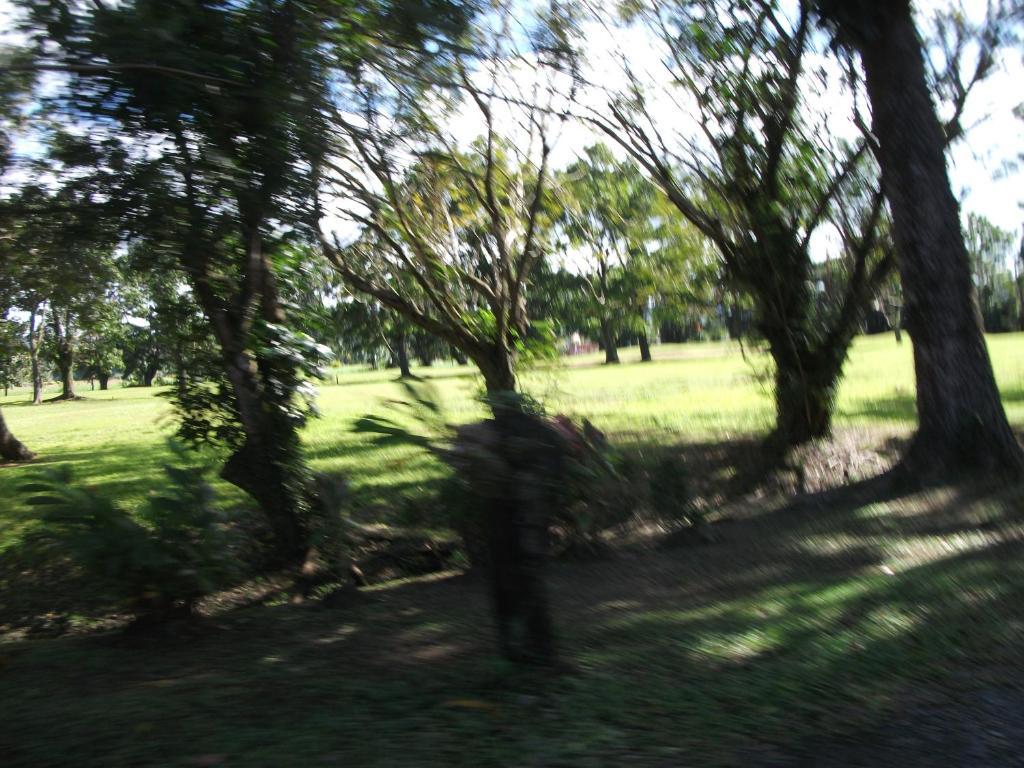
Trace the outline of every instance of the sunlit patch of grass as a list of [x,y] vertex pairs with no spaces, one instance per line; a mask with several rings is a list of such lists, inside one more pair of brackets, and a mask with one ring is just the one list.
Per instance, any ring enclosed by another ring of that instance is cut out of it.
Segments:
[[[766,368],[765,357],[748,349],[746,360],[735,342],[655,346],[655,363],[639,365],[636,349],[622,350],[622,366],[602,366],[598,354],[564,360],[552,369],[524,373],[523,386],[544,401],[549,410],[590,419],[606,432],[640,434],[653,441],[704,440],[767,432],[772,423],[773,408],[769,390],[757,378]],[[10,428],[47,463],[71,463],[81,481],[113,492],[126,507],[136,507],[161,479],[161,465],[169,456],[162,442],[174,430],[169,403],[158,395],[160,388],[123,388],[115,386],[104,393],[81,386],[82,401],[28,406],[23,388],[0,400]],[[415,497],[444,471],[438,462],[410,448],[371,448],[365,438],[350,431],[354,420],[369,412],[385,412],[388,400],[403,396],[393,371],[348,367],[333,369],[319,389],[320,418],[312,420],[303,435],[314,469],[344,473],[357,505],[393,504],[396,497]],[[836,422],[840,426],[886,426],[911,428],[914,418],[912,347],[908,340],[897,346],[891,335],[857,338],[840,388]],[[450,418],[459,423],[483,416],[480,379],[471,366],[438,365],[413,371],[432,380]],[[1011,420],[1024,424],[1024,334],[988,337],[994,365]],[[0,515],[12,512],[15,486],[30,468],[6,467],[0,470]],[[0,549],[12,538],[10,518],[0,534]],[[242,498],[222,482],[217,489],[237,502]]]

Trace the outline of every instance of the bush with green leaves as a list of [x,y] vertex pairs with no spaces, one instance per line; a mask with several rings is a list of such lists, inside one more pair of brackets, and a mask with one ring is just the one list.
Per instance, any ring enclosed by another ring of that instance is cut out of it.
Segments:
[[161,619],[177,615],[190,615],[199,599],[225,585],[234,573],[225,517],[214,506],[212,489],[205,479],[205,468],[183,462],[184,450],[176,449],[180,464],[164,466],[168,482],[162,490],[151,494],[136,515],[130,514],[95,488],[74,485],[71,467],[61,466],[41,472],[21,486],[26,504],[38,512],[40,525],[34,541],[49,555],[65,557],[81,569],[106,598],[140,618]]
[[551,420],[562,435],[567,449],[566,471],[563,485],[559,490],[560,502],[553,526],[563,549],[569,554],[584,555],[597,553],[604,548],[603,535],[606,531],[624,523],[637,513],[637,494],[622,454],[611,445],[604,434],[585,419],[579,425],[567,416],[560,415]]
[[[564,414],[549,418],[539,403],[528,396],[506,393],[504,397],[515,397],[516,403],[506,403],[544,422],[557,437],[563,454],[563,470],[559,475],[551,524],[557,548],[566,554],[581,555],[596,554],[604,548],[604,533],[623,524],[646,508],[662,513],[669,500],[652,498],[665,492],[672,497],[672,505],[680,504],[686,493],[686,482],[677,465],[670,469],[637,467],[634,457],[622,454],[613,447],[602,432],[585,420],[578,424]],[[436,497],[427,504],[417,504],[411,524],[448,527],[459,535],[471,565],[484,564],[487,550],[485,525],[481,510],[502,473],[500,435],[492,419],[454,427],[447,421],[434,390],[428,382],[402,382],[407,398],[388,402],[393,408],[391,417],[365,416],[355,423],[356,432],[372,435],[375,443],[412,445],[427,450],[453,469],[453,473],[442,481]],[[666,481],[673,487],[662,488]]]

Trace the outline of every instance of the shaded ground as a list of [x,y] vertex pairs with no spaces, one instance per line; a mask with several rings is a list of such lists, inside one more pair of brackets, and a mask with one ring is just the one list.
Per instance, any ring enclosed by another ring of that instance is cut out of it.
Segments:
[[807,743],[802,759],[779,758],[777,765],[821,766],[825,768],[913,765],[923,768],[1008,768],[1024,765],[1024,696],[1020,668],[993,668],[962,673],[961,688],[951,690],[927,689],[918,694],[919,700],[901,707],[885,725],[843,738]]
[[6,766],[319,766],[619,766],[1010,766],[1022,764],[1024,600],[1024,490],[966,487],[903,495],[870,480],[858,484],[848,471],[861,450],[861,437],[853,436],[802,461],[806,478],[817,465],[824,490],[789,501],[770,490],[744,495],[730,485],[729,456],[744,462],[753,446],[739,441],[699,464],[710,448],[690,449],[690,473],[725,467],[718,482],[706,481],[715,544],[665,549],[649,538],[607,561],[552,566],[551,585],[564,656],[575,672],[556,676],[512,669],[495,658],[484,586],[468,576],[448,575],[369,589],[328,610],[316,603],[264,605],[218,615],[197,628],[162,638],[130,639],[111,634],[0,644],[0,753]]

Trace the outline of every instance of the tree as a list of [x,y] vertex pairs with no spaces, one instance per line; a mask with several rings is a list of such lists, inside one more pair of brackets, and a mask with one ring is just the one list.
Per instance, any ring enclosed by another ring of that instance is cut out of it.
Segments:
[[[628,18],[652,32],[667,52],[664,62],[671,85],[664,97],[682,115],[695,114],[690,131],[674,123],[670,138],[653,105],[662,83],[647,83],[625,63],[626,87],[612,98],[607,112],[591,111],[588,119],[634,158],[666,194],[679,213],[716,246],[731,290],[751,297],[756,329],[767,345],[775,367],[776,422],[771,443],[780,449],[829,434],[835,394],[849,347],[871,295],[893,267],[892,254],[881,236],[886,213],[864,138],[846,140],[827,130],[832,116],[812,110],[808,96],[817,90],[845,86],[822,66],[814,65],[818,51],[807,1],[791,9],[775,2],[739,3],[703,0],[696,2],[630,4]],[[841,259],[846,282],[837,302],[819,302],[814,292],[812,238],[828,225],[840,226],[844,235]],[[857,199],[856,210],[845,216],[843,198]]]
[[550,257],[540,262],[533,274],[532,289],[528,294],[527,310],[530,317],[541,318],[550,323],[557,336],[564,337],[586,333],[590,327],[592,318],[590,303],[587,299],[590,294],[586,278],[574,270],[569,270],[557,259]]
[[[516,390],[516,359],[535,337],[527,315],[526,292],[532,273],[543,258],[550,229],[547,213],[552,132],[561,119],[553,116],[551,107],[519,99],[513,105],[494,91],[522,60],[499,41],[471,74],[463,54],[455,52],[451,66],[485,132],[466,150],[457,146],[447,126],[421,106],[438,96],[420,93],[418,80],[394,93],[384,93],[379,83],[368,82],[352,95],[359,107],[357,120],[338,113],[334,121],[352,147],[346,164],[333,164],[332,183],[352,204],[345,213],[361,227],[362,237],[346,245],[325,237],[323,248],[347,283],[463,352],[479,368],[489,395]],[[513,141],[500,135],[497,121],[518,123],[524,133]],[[520,82],[517,87],[525,93],[530,85]],[[490,86],[477,87],[485,79]]]
[[[310,542],[310,484],[297,433],[305,414],[303,394],[322,350],[291,327],[281,302],[276,263],[291,243],[313,241],[320,213],[317,201],[326,145],[325,116],[333,87],[352,78],[377,49],[419,48],[433,31],[462,17],[443,2],[432,3],[433,19],[415,4],[368,3],[246,2],[214,4],[192,0],[171,5],[153,0],[81,7],[66,1],[30,6],[44,65],[69,72],[70,83],[60,107],[72,114],[88,113],[97,129],[131,139],[135,153],[124,159],[124,209],[132,234],[169,244],[217,343],[220,367],[218,379],[179,390],[183,434],[215,436],[232,450],[221,475],[257,500],[275,536],[273,564],[289,566],[304,560]],[[145,153],[147,142],[161,146],[157,157]]]
[[17,462],[28,461],[34,458],[34,454],[23,445],[13,434],[7,426],[1,409],[0,412],[0,458],[6,461]]
[[598,144],[585,148],[583,158],[569,165],[558,179],[559,222],[570,246],[586,254],[584,258],[591,269],[584,270],[604,350],[606,364],[618,363],[617,339],[635,313],[631,304],[636,292],[630,289],[630,273],[644,250],[650,233],[653,200],[657,190],[639,174],[633,163],[618,161],[606,146]]
[[642,361],[650,361],[649,335],[665,321],[675,322],[685,315],[712,313],[720,305],[722,270],[707,239],[677,212],[673,204],[659,191],[653,198],[652,218],[648,226],[649,231],[643,248],[633,254],[621,289],[631,310],[627,315],[627,327],[637,334]]
[[[991,470],[1019,475],[1024,473],[1024,452],[1010,428],[1000,398],[975,305],[969,258],[947,171],[944,151],[948,132],[938,118],[928,85],[924,54],[909,0],[817,0],[816,7],[822,19],[834,29],[839,42],[858,52],[872,109],[872,132],[878,142],[877,154],[885,191],[891,207],[905,302],[905,326],[913,339],[919,428],[902,462],[912,474],[924,478],[943,478],[970,469]],[[975,71],[980,72],[991,66],[1000,26],[982,38],[982,53]]]
[[[0,67],[0,173],[7,172],[11,150],[10,130],[17,124],[19,117],[19,103],[29,89],[26,78],[17,76]],[[13,303],[16,283],[11,257],[12,253],[10,237],[0,237],[0,320],[6,321],[7,314]],[[0,409],[0,458],[6,461],[27,461],[35,456],[10,431]],[[21,56],[23,52],[0,46],[0,64],[7,65]],[[6,230],[8,220],[7,207],[0,207],[0,222]]]
[[971,262],[972,273],[982,319],[982,327],[987,332],[1007,332],[1015,329],[1018,323],[1020,309],[1018,305],[1017,286],[1011,266],[1014,255],[1015,238],[1014,233],[1001,229],[983,216],[971,212],[968,216],[965,232],[965,242]]
[[57,369],[62,389],[58,399],[67,400],[75,398],[74,375],[82,335],[87,327],[105,325],[109,311],[106,295],[111,286],[113,268],[109,253],[98,251],[86,255],[79,249],[80,258],[69,259],[65,254],[69,251],[51,252],[44,257],[50,259],[48,294],[49,331],[44,349],[47,357]]
[[32,403],[36,405],[41,404],[43,387],[42,369],[40,363],[40,355],[45,339],[45,331],[46,327],[43,317],[45,313],[46,307],[37,302],[30,304],[29,315],[29,321],[27,335],[31,371],[32,393]]
[[93,314],[82,326],[79,344],[79,364],[88,378],[97,380],[101,391],[107,390],[109,381],[115,370],[122,368],[124,363],[121,353],[122,340],[129,327],[125,321],[116,292],[111,292],[107,301],[101,305],[101,310]]
[[1014,280],[1017,292],[1019,313],[1018,318],[1018,330],[1024,331],[1024,237],[1022,237],[1020,247],[1014,265]]
[[[163,362],[164,350],[161,343],[159,332],[151,323],[154,318],[151,314],[147,325],[130,325],[125,327],[117,340],[120,357],[123,367],[123,380],[134,380],[143,387],[151,387]],[[187,371],[183,363],[178,368],[187,379]]]
[[25,343],[25,324],[9,317],[0,317],[0,385],[3,389],[4,396],[7,396],[11,387],[17,386],[23,381],[28,368],[28,364]]
[[184,397],[191,379],[202,380],[206,371],[216,368],[216,342],[191,290],[187,276],[179,267],[176,253],[161,238],[143,238],[133,242],[125,253],[124,279],[121,289],[126,313],[137,321],[123,329],[120,339],[125,378],[133,379],[143,386],[151,387],[158,372],[163,368],[174,375],[177,392]]
[[[233,450],[221,474],[258,501],[273,531],[277,566],[303,561],[308,543],[305,474],[296,431],[301,411],[294,402],[298,382],[290,355],[274,355],[274,344],[288,344],[289,336],[271,262],[285,238],[283,228],[301,228],[312,214],[313,188],[297,167],[316,163],[317,113],[323,98],[323,62],[313,51],[320,40],[317,25],[289,4],[238,3],[227,7],[190,2],[173,6],[141,0],[74,15],[69,29],[57,5],[40,20],[68,63],[103,62],[99,72],[73,75],[74,96],[100,120],[115,120],[118,132],[142,142],[167,137],[159,158],[134,157],[128,180],[139,185],[129,197],[131,227],[144,237],[166,236],[217,339],[222,365],[221,414],[211,414],[202,387],[181,391],[195,396],[192,409],[184,403],[185,430],[194,437],[222,416],[237,429],[219,432]],[[142,59],[164,66],[202,73],[195,77],[173,77],[119,66]]]
[[[463,352],[481,371],[494,418],[481,429],[496,439],[500,466],[493,481],[502,490],[481,509],[488,533],[491,584],[501,650],[509,659],[555,662],[555,643],[541,573],[550,508],[541,498],[549,494],[532,479],[545,477],[552,431],[527,411],[527,400],[515,395],[517,364],[535,342],[549,343],[538,324],[529,322],[527,295],[532,276],[545,257],[551,230],[549,215],[550,157],[555,128],[564,120],[564,99],[548,79],[553,69],[535,66],[532,57],[558,56],[558,45],[534,45],[529,57],[518,47],[509,6],[499,5],[485,22],[480,39],[449,48],[447,59],[431,71],[425,88],[423,72],[413,70],[405,80],[368,78],[352,90],[349,110],[333,118],[351,151],[329,166],[334,187],[349,200],[344,212],[360,227],[360,236],[349,244],[324,236],[324,248],[348,285],[366,294]],[[482,125],[482,135],[465,148],[452,134],[453,107],[463,104]],[[528,441],[544,448],[521,450]],[[501,125],[516,135],[502,135]]]
[[[20,341],[20,330],[15,323],[6,318],[13,302],[12,298],[15,292],[15,287],[11,278],[10,263],[4,250],[0,250],[0,367],[5,393],[13,372],[17,347]],[[34,456],[13,434],[8,427],[0,409],[0,458],[4,461],[18,462],[31,460]],[[0,242],[0,249],[6,248],[6,243]]]
[[26,169],[38,180],[23,185],[8,201],[11,269],[16,273],[17,295],[14,300],[29,316],[28,346],[33,369],[33,402],[41,402],[42,377],[40,353],[57,369],[62,387],[59,399],[73,399],[76,348],[81,324],[106,310],[105,298],[117,274],[113,256],[117,238],[117,222],[111,211],[109,175],[101,172],[81,174],[81,169],[114,164],[122,155],[119,147],[107,141],[95,146],[47,118],[39,127],[39,138],[45,143],[46,153],[30,161]]

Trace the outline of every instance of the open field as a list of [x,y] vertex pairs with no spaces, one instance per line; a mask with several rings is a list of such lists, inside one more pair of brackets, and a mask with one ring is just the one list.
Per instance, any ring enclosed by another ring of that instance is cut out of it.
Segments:
[[[526,388],[554,411],[588,418],[607,432],[661,442],[726,439],[765,432],[772,424],[772,405],[761,357],[744,360],[736,344],[710,343],[656,347],[654,364],[640,365],[636,349],[623,350],[621,367],[602,366],[598,355],[569,359],[557,369],[527,373]],[[127,505],[137,505],[161,475],[159,468],[168,455],[162,439],[173,431],[169,404],[152,390],[115,388],[103,393],[80,385],[82,401],[29,406],[24,392],[15,392],[0,402],[13,433],[40,455],[42,463],[70,462],[79,480],[112,492]],[[402,396],[393,370],[345,370],[334,372],[319,390],[321,418],[311,421],[303,438],[315,469],[343,472],[350,480],[356,506],[393,502],[395,494],[415,494],[417,486],[439,470],[428,458],[403,448],[370,449],[364,438],[351,432],[352,421],[368,412],[382,412],[386,399]],[[888,336],[857,339],[840,392],[836,425],[911,429],[915,416],[911,347]],[[990,336],[989,345],[1011,423],[1024,426],[1024,334]],[[413,371],[432,378],[452,421],[468,420],[483,412],[476,399],[481,383],[471,367],[441,366]],[[11,499],[16,485],[32,467],[8,467],[0,475],[0,499]],[[232,498],[231,488],[220,483],[219,492]]]
[[[666,549],[642,543],[602,562],[555,564],[550,570],[554,613],[569,674],[537,677],[497,662],[484,584],[464,575],[449,574],[372,587],[335,609],[280,601],[217,615],[185,635],[128,639],[105,634],[0,644],[0,765],[7,766],[765,766],[1017,766],[1024,747],[1024,489],[968,486],[902,494],[868,482],[794,498],[775,492],[732,499],[712,515],[712,544]],[[772,420],[769,394],[735,348],[711,344],[656,348],[656,362],[605,367],[592,358],[528,376],[528,388],[555,410],[586,416],[621,439],[718,444],[765,430]],[[159,478],[168,406],[144,389],[117,389],[76,402],[21,407],[22,392],[2,402],[12,430],[47,462],[72,461],[80,480],[103,487],[134,505]],[[391,371],[345,371],[320,391],[323,417],[309,425],[304,440],[317,469],[342,469],[351,480],[356,514],[379,512],[435,477],[439,468],[403,449],[370,450],[349,430],[352,420],[399,393]],[[888,337],[858,339],[840,395],[837,427],[846,435],[900,434],[913,427],[912,350]],[[1024,335],[990,337],[990,349],[1011,422],[1024,427]],[[454,420],[473,417],[477,382],[467,369],[440,367],[430,371]],[[0,546],[14,546],[25,523],[10,499],[25,467],[0,470]]]

